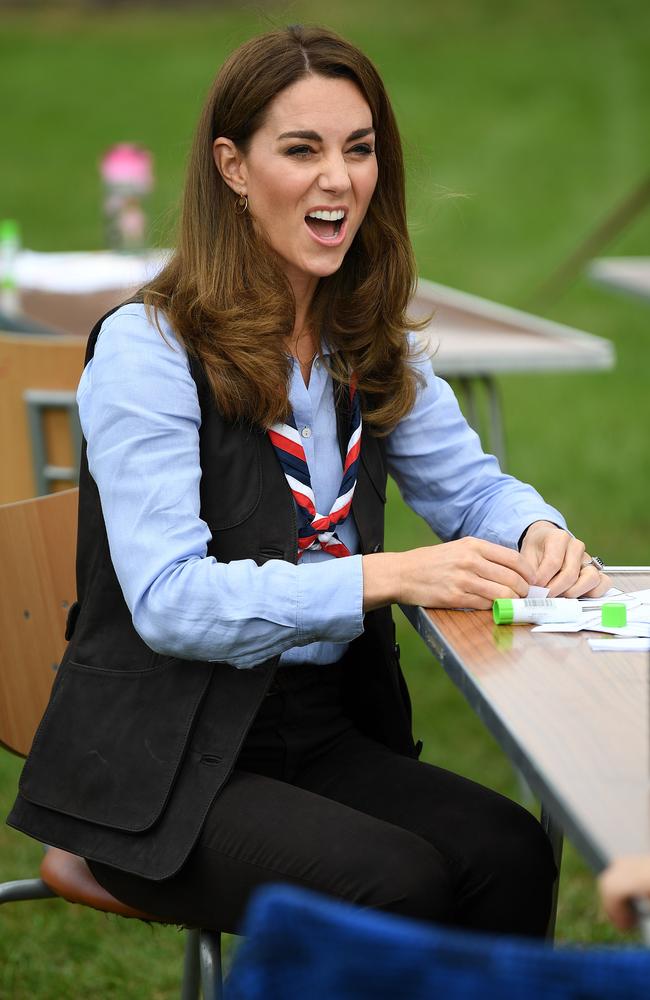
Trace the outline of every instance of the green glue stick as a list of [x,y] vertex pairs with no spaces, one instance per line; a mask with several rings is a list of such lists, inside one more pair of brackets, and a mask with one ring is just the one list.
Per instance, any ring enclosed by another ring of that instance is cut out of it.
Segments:
[[494,622],[498,625],[524,623],[534,624],[557,623],[571,623],[581,621],[583,610],[580,600],[563,598],[523,598],[521,599],[497,599],[493,605],[493,614]]

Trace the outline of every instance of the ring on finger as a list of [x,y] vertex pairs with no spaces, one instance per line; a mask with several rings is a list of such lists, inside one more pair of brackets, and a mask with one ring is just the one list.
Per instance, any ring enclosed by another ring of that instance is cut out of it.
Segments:
[[581,569],[584,569],[592,565],[601,573],[604,569],[604,564],[601,558],[597,556],[593,556],[581,565]]

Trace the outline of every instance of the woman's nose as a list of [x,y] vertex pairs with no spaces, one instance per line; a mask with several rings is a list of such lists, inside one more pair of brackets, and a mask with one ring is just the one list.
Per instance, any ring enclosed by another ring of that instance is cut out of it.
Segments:
[[342,156],[331,156],[323,165],[319,178],[319,186],[324,190],[340,192],[350,190],[351,183],[346,162]]

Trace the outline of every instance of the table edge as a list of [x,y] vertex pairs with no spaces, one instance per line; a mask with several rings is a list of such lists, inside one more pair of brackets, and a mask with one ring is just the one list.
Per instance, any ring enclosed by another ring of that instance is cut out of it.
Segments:
[[465,698],[472,710],[492,735],[514,765],[522,774],[531,788],[593,870],[598,873],[612,860],[593,837],[575,818],[569,808],[547,779],[543,771],[534,764],[493,707],[486,701],[480,688],[466,671],[462,663],[422,607],[399,605],[402,612],[418,633],[427,647],[437,658],[450,679]]

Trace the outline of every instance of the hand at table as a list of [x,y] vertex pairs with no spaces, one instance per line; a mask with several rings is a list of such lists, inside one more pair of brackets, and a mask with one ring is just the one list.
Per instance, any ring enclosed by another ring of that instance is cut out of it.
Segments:
[[400,603],[439,608],[490,609],[495,599],[525,597],[536,573],[524,553],[480,539],[467,537],[459,540],[397,553],[380,553],[363,556],[364,600],[364,611],[391,603]]
[[624,930],[632,928],[636,922],[636,916],[630,904],[633,897],[650,898],[650,855],[631,855],[618,859],[598,877],[598,882],[602,903],[607,915],[617,928]]
[[535,576],[533,581],[536,585],[549,588],[549,597],[559,597],[576,598],[585,596],[596,597],[606,593],[612,585],[611,580],[593,565],[584,565],[590,561],[590,556],[586,554],[584,543],[567,532],[548,521],[537,521],[530,525],[525,535],[521,548],[521,553],[534,568]]

